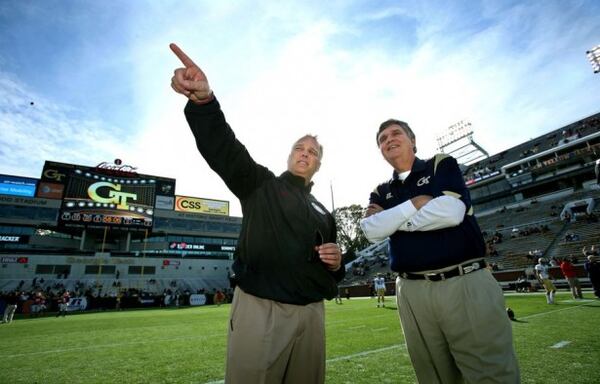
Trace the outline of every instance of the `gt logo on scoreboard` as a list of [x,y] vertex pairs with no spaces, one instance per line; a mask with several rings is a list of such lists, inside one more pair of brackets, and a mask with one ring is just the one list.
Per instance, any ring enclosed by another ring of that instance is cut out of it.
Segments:
[[[129,206],[126,201],[130,198],[137,201],[137,195],[133,193],[121,192],[121,185],[108,182],[98,182],[89,186],[88,191],[89,197],[93,200],[100,203],[109,203],[116,204],[118,209],[129,209]],[[108,196],[106,196],[106,191],[108,191]]]
[[55,180],[59,182],[66,176],[64,173],[60,173],[60,172],[54,169],[47,169],[43,171],[43,176],[49,179]]

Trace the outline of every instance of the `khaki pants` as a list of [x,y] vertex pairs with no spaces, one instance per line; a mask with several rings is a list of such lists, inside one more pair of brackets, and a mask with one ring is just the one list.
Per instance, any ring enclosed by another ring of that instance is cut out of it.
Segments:
[[549,293],[550,292],[556,291],[556,289],[553,283],[550,279],[542,279],[542,286],[544,287],[545,291]]
[[511,325],[506,312],[502,291],[497,282],[488,270],[484,269],[464,275],[437,282],[397,278],[397,296],[399,313],[408,351],[419,382],[424,384],[447,383],[520,383],[519,370],[513,346]]
[[305,305],[285,304],[253,296],[236,287],[231,309],[228,338],[228,347],[225,382],[229,384],[277,384],[281,383],[292,384],[317,384],[324,383],[325,373],[325,348],[324,305],[322,301]]

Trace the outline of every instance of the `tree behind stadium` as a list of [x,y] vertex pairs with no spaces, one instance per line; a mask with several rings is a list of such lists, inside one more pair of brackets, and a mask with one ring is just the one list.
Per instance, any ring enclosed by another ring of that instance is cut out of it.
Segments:
[[346,207],[336,208],[333,212],[333,216],[335,217],[337,228],[337,242],[340,246],[344,255],[344,263],[350,262],[356,257],[355,253],[365,248],[370,244],[360,228],[360,221],[364,216],[366,209],[356,204]]

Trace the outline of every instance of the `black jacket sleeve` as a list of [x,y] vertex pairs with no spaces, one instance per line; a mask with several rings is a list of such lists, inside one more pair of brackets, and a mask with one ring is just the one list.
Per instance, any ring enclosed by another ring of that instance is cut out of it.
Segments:
[[344,262],[342,261],[340,268],[336,271],[331,273],[333,276],[335,280],[335,281],[339,283],[345,276],[346,271]]
[[274,174],[265,167],[256,163],[250,155],[244,145],[237,140],[233,131],[227,122],[218,102],[216,99],[202,106],[189,101],[185,108],[185,115],[196,141],[197,148],[208,164],[224,181],[234,195],[243,200],[267,179],[273,178]]

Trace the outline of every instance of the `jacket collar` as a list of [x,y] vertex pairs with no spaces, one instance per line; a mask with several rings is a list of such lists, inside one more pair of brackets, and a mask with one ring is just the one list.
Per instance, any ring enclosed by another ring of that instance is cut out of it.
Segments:
[[[425,170],[426,166],[426,162],[416,157],[415,158],[411,170],[411,174]],[[399,179],[399,175],[398,173],[395,169],[393,172],[392,178],[390,182],[398,181]]]
[[307,185],[305,185],[305,180],[302,176],[297,176],[288,171],[284,171],[280,176],[280,178],[286,181],[300,189],[308,193],[310,193],[311,190],[314,183],[312,181]]

